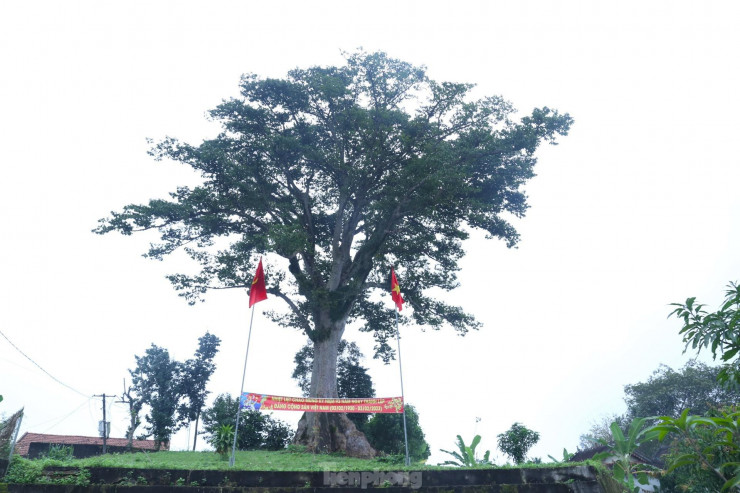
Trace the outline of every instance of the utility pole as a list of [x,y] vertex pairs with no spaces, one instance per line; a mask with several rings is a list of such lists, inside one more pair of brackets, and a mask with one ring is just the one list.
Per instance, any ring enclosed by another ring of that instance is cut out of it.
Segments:
[[107,453],[107,440],[108,428],[106,418],[106,397],[117,397],[114,395],[106,395],[105,393],[100,395],[94,395],[94,397],[102,397],[103,411],[102,431],[103,445],[102,453],[105,454]]

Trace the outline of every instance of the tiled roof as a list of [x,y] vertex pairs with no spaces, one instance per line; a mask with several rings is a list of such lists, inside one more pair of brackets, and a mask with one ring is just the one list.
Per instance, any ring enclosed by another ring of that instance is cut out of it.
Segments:
[[[24,456],[28,454],[29,448],[31,443],[41,443],[71,445],[102,445],[103,441],[102,437],[75,436],[73,435],[54,435],[25,432],[22,436],[16,443],[15,450],[19,455]],[[133,440],[133,448],[139,450],[155,450],[155,442],[151,440]],[[115,447],[126,447],[129,441],[125,438],[108,438],[106,442],[108,446]],[[168,444],[162,443],[160,450],[168,450]]]
[[[593,458],[596,454],[609,451],[610,447],[603,445],[599,445],[582,451],[577,451],[570,459],[571,462],[579,462]],[[634,450],[630,455],[633,462],[638,462],[659,467],[664,467],[664,464],[661,464],[660,459],[652,459]]]

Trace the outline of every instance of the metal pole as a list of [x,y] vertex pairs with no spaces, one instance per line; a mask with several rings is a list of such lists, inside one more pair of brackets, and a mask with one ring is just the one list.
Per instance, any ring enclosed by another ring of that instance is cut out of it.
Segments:
[[[112,397],[114,398],[118,396],[114,395],[108,396],[104,393],[105,394],[95,395],[92,397],[102,397],[103,413],[103,429],[102,433],[103,443],[102,453],[105,454],[107,453],[107,440],[108,430],[106,418],[106,397]],[[125,379],[124,381],[124,388],[125,386]]]
[[103,454],[107,454],[107,434],[106,411],[106,393],[102,394],[103,414],[103,451],[102,449]]
[[398,311],[395,311],[396,324],[399,366],[401,388],[402,400],[404,405],[403,410],[404,442],[405,440],[405,462],[406,466],[410,466],[410,462],[408,446],[407,429],[405,411],[406,404],[404,394],[403,380],[401,359],[400,340],[400,336],[398,320]]
[[244,390],[244,386],[247,364],[251,335],[254,312],[254,306],[253,304],[250,320],[247,345],[245,357],[243,373],[240,392],[238,397],[237,414],[232,451],[229,462],[229,467],[233,467],[235,463],[235,455],[238,432],[240,417],[240,406],[241,396]]

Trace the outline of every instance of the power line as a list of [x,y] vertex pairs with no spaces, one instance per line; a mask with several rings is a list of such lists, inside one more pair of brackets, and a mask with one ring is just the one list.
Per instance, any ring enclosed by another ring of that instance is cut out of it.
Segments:
[[16,346],[0,329],[0,335],[15,349],[44,373],[52,379],[61,385],[84,397],[89,398],[90,396],[81,392],[62,382],[48,372]]
[[68,413],[62,416],[58,416],[44,421],[35,423],[24,427],[30,429],[35,428],[39,428],[53,421],[57,421],[55,423],[45,428],[42,432],[42,434],[52,429],[61,423],[83,407],[86,404],[92,401],[93,397],[88,397],[84,402],[74,409]]

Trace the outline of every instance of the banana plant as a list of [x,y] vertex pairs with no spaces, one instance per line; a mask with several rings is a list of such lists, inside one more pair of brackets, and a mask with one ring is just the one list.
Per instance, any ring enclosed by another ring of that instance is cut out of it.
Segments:
[[217,453],[223,458],[227,457],[233,442],[234,436],[234,426],[229,424],[225,424],[220,426],[216,431],[216,433],[211,443],[215,448]]
[[[642,471],[636,471],[631,459],[632,455],[643,442],[653,439],[657,434],[649,428],[644,430],[646,418],[636,418],[631,423],[626,437],[616,420],[610,426],[613,444],[603,439],[594,440],[599,444],[609,447],[609,450],[595,455],[593,459],[602,460],[609,458],[613,460],[613,478],[625,486],[633,493],[639,493],[640,489],[639,484],[645,485],[649,483],[646,473]],[[637,484],[635,484],[635,475],[637,475]]]
[[440,450],[454,457],[457,460],[453,461],[449,460],[437,465],[449,465],[459,467],[479,467],[489,465],[493,465],[493,463],[489,461],[490,450],[487,450],[484,455],[483,459],[477,459],[475,451],[481,439],[481,435],[476,435],[471,442],[470,446],[466,446],[460,435],[457,435],[457,443],[458,451],[448,451],[440,448]]
[[553,462],[556,463],[564,463],[570,461],[571,459],[575,454],[576,453],[569,453],[565,447],[563,450],[563,457],[560,461],[551,455],[548,454],[549,459]]

